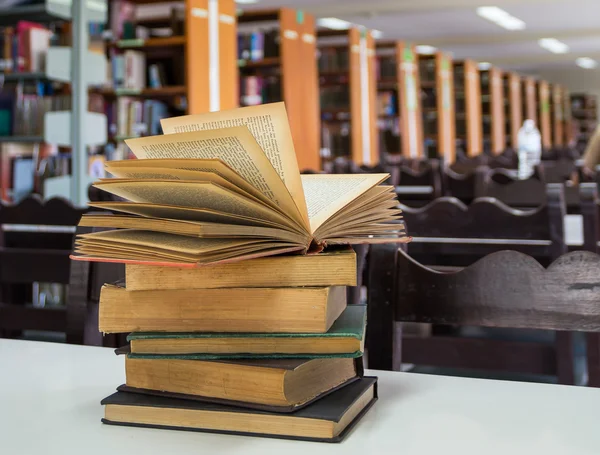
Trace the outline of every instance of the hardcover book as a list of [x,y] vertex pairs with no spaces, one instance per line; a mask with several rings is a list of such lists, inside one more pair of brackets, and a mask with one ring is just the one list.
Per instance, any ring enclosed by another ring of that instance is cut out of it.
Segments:
[[106,424],[231,434],[327,442],[341,442],[377,399],[377,377],[364,377],[291,414],[284,414],[263,410],[254,410],[205,402],[123,392],[118,392],[104,399],[101,404],[105,406],[105,415],[101,422]]

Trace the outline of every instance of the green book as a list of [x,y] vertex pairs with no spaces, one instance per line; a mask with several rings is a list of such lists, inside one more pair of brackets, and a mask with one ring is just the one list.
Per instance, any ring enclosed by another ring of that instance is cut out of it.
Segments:
[[164,358],[210,360],[250,358],[317,358],[340,357],[356,358],[361,356],[364,349],[364,339],[366,320],[366,305],[349,305],[326,333],[214,333],[204,332],[182,333],[139,332],[128,335],[131,358]]

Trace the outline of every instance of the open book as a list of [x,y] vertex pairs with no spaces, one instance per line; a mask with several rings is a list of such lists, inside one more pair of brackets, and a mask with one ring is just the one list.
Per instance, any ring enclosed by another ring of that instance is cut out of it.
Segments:
[[164,135],[132,139],[125,141],[138,159],[108,162],[105,169],[116,178],[97,181],[94,185],[125,200],[90,204],[96,208],[118,212],[118,214],[85,214],[79,225],[117,229],[78,235],[75,246],[75,259],[122,262],[150,262],[168,265],[193,265],[244,259],[290,252],[320,252],[326,245],[341,244],[407,242],[393,186],[381,185],[388,174],[300,175],[284,104],[276,103],[197,115],[191,115],[161,120]]

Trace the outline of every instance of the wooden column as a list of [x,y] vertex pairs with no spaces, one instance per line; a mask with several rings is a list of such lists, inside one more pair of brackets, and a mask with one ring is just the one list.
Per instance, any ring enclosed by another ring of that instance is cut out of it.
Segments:
[[561,146],[565,145],[564,138],[564,123],[563,100],[563,88],[559,85],[552,85],[552,102],[553,124],[553,142],[555,146]]
[[522,99],[521,80],[520,76],[515,73],[511,73],[507,76],[508,80],[508,84],[509,118],[510,143],[513,149],[518,149],[518,133],[523,123],[523,111],[522,107],[523,103]]
[[542,138],[542,146],[546,148],[552,147],[551,117],[550,112],[550,93],[548,81],[540,81],[538,84],[539,109],[540,115],[539,127]]
[[378,161],[376,113],[375,104],[376,100],[375,69],[375,60],[374,40],[366,31],[351,27],[348,31],[349,51],[349,68],[351,123],[351,155],[354,162],[360,165],[375,165]]
[[423,148],[424,144],[423,139],[423,121],[420,97],[420,81],[419,70],[417,60],[417,54],[413,44],[398,42],[396,48],[396,54],[399,60],[398,77],[399,75],[399,97],[401,101],[401,109],[400,113],[401,121],[402,153],[406,158],[423,158],[424,153]]
[[490,68],[489,72],[490,94],[491,131],[491,145],[493,154],[499,154],[503,152],[506,146],[505,127],[504,97],[503,90],[502,71],[497,68]]
[[[303,99],[302,107],[304,146],[302,150],[296,149],[300,169],[321,169],[320,150],[320,132],[321,124],[320,120],[319,91],[316,40],[316,22],[314,16],[298,11],[296,20],[299,24],[300,38],[300,56],[299,61],[302,67],[301,90],[296,96],[300,95]],[[284,85],[287,80],[284,76]]]
[[535,87],[535,79],[531,78],[524,78],[523,81],[523,93],[524,97],[523,99],[524,105],[523,114],[526,119],[530,119],[534,121],[537,126],[538,122],[536,104],[536,99],[537,99]]
[[465,89],[466,117],[467,151],[467,156],[477,156],[483,152],[482,118],[481,107],[481,90],[478,66],[477,62],[470,60],[464,60]]
[[443,157],[446,164],[453,164],[456,160],[456,126],[454,102],[454,84],[451,57],[440,52],[437,52],[435,57],[436,65],[436,80],[438,128],[437,134],[438,146],[438,152]]
[[563,86],[562,95],[562,100],[564,123],[563,127],[564,137],[564,145],[570,145],[574,138],[573,135],[573,131],[572,116],[571,107],[570,92]]
[[214,2],[207,0],[185,0],[185,30],[186,36],[185,59],[188,114],[197,114],[217,110],[234,108],[238,106],[238,91],[239,87],[237,65],[237,44],[236,9],[234,0],[221,0]]

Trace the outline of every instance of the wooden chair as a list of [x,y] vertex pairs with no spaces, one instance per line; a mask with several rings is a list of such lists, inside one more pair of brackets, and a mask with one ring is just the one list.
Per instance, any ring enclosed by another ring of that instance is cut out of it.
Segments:
[[[368,314],[369,328],[366,341],[370,369],[398,370],[401,362],[442,366],[508,371],[544,375],[556,375],[560,383],[573,384],[572,345],[558,342],[553,345],[539,343],[495,340],[481,340],[439,336],[423,339],[402,338],[401,321],[414,322],[554,330],[564,333],[571,331],[596,332],[600,330],[600,293],[597,289],[600,272],[600,255],[588,252],[573,252],[562,256],[546,269],[530,256],[514,251],[497,252],[458,272],[440,273],[420,264],[393,245],[377,245],[372,247],[369,274]],[[600,386],[598,382],[590,381],[589,385]],[[413,341],[418,343],[418,347],[411,346]]]
[[51,199],[45,202],[36,196],[25,199],[16,205],[0,205],[0,332],[7,336],[14,335],[24,330],[36,330],[66,332],[67,342],[79,344],[82,340],[83,324],[76,313],[71,312],[70,301],[65,306],[41,308],[33,307],[32,283],[52,283],[69,284],[70,260],[74,230],[85,209],[75,208],[67,201],[60,199]]
[[[77,320],[83,321],[81,328],[81,340],[82,344],[98,346],[119,347],[126,344],[126,334],[114,334],[102,336],[98,328],[98,307],[101,287],[106,283],[114,283],[125,279],[125,264],[75,261],[71,261],[70,285],[68,297],[72,314],[77,314]],[[97,232],[104,229],[92,228],[78,228],[77,233]]]
[[490,253],[506,249],[512,249],[531,255],[546,265],[566,251],[563,220],[565,215],[565,207],[562,185],[547,185],[546,204],[533,210],[523,211],[513,209],[497,200],[490,198],[479,198],[467,206],[455,198],[439,198],[423,208],[412,208],[401,205],[404,221],[409,235],[413,236],[413,241],[407,246],[409,254],[419,261],[429,265],[442,266],[466,266]]
[[481,193],[476,196],[481,197],[493,197],[512,207],[521,208],[530,208],[540,206],[544,204],[546,195],[545,182],[539,172],[537,172],[527,179],[521,180],[517,178],[513,171],[506,169],[491,169],[484,178],[481,187]]
[[481,187],[485,176],[489,169],[487,166],[480,166],[469,172],[462,174],[453,171],[451,167],[446,167],[442,173],[442,180],[444,196],[454,197],[466,204],[470,204],[478,195],[482,193]]
[[422,206],[434,199],[442,195],[442,180],[440,168],[440,164],[438,160],[420,160],[411,162],[404,162],[398,165],[395,172],[398,176],[396,187],[396,192],[400,201],[405,204],[411,206]]

